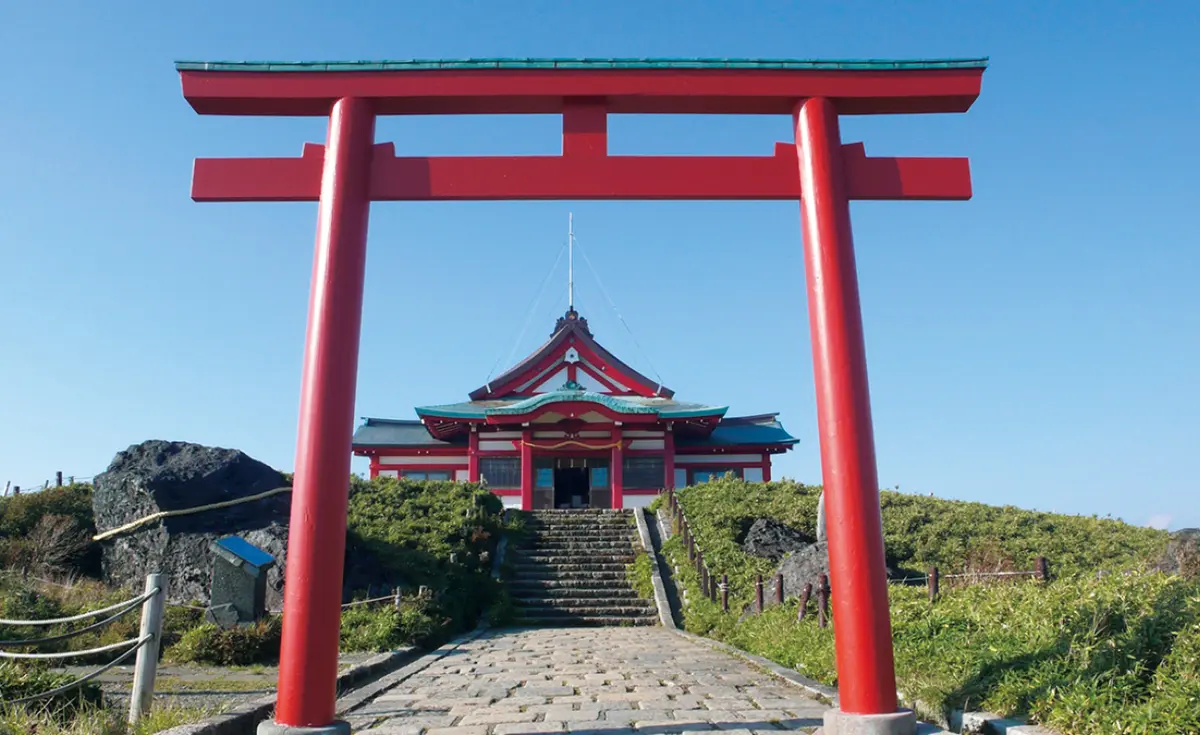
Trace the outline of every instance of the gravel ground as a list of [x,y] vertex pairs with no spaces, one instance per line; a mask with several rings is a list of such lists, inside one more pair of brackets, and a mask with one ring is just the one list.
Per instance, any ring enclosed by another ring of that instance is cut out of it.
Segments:
[[[277,681],[278,667],[271,666],[218,667],[187,664],[183,665],[162,665],[158,670],[155,689],[155,704],[202,709],[217,713],[274,693]],[[128,706],[133,674],[133,665],[116,667],[100,677],[98,681],[109,705],[116,710],[125,710]],[[341,672],[376,655],[372,653],[342,653],[339,658]],[[76,677],[92,671],[93,667],[71,666],[59,670]]]

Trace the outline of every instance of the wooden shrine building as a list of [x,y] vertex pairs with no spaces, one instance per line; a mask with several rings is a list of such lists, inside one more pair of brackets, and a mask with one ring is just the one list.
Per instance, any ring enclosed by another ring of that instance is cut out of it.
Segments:
[[469,394],[469,402],[417,407],[418,420],[367,418],[353,436],[353,453],[370,458],[370,476],[394,476],[433,480],[482,481],[511,508],[628,508],[646,506],[665,487],[680,487],[731,473],[750,481],[770,481],[772,455],[787,451],[796,443],[773,414],[732,418],[724,416],[728,407],[678,401],[671,390],[632,369],[596,342],[585,320],[572,308],[558,319],[550,340],[516,366]]

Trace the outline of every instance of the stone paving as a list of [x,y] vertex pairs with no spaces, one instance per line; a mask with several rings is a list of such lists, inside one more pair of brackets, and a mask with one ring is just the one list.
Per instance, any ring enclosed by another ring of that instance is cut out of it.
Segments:
[[735,657],[688,640],[660,628],[555,628],[491,632],[463,645],[406,678],[365,705],[344,715],[358,733],[374,735],[516,735],[569,732],[602,735],[666,734],[713,730],[742,734],[787,731],[809,732],[820,726],[825,705]]

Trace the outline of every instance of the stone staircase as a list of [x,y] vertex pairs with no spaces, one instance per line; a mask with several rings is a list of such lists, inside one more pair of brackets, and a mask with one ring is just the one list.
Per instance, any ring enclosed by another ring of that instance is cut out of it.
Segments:
[[518,617],[522,624],[544,626],[622,626],[659,624],[655,602],[638,597],[628,581],[626,566],[633,561],[640,546],[632,511],[588,510],[540,510],[526,513],[526,524],[531,533],[525,543],[510,548],[512,572],[508,585],[517,607]]

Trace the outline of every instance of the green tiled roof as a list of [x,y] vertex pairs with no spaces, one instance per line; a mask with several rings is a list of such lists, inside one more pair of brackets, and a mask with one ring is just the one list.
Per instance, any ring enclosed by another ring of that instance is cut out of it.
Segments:
[[371,418],[366,418],[364,424],[356,429],[352,442],[355,447],[388,446],[466,446],[467,440],[465,436],[457,441],[445,441],[433,438],[423,423],[417,420],[402,420]]
[[717,426],[708,437],[692,437],[680,436],[676,438],[677,450],[719,447],[758,446],[778,444],[793,445],[800,441],[791,436],[774,416],[728,419]]
[[787,70],[872,70],[986,69],[988,59],[978,58],[911,60],[883,60],[879,59],[839,60],[676,58],[523,58],[491,58],[448,60],[321,61],[176,61],[177,71],[309,72],[415,71],[432,70],[535,69],[764,69]]
[[598,404],[617,412],[627,414],[650,414],[670,418],[723,414],[728,408],[701,404],[679,402],[672,399],[613,396],[581,390],[561,389],[514,401],[501,400],[468,402],[415,408],[418,416],[434,416],[454,418],[483,418],[491,416],[521,415],[548,404],[559,402],[585,402]]

